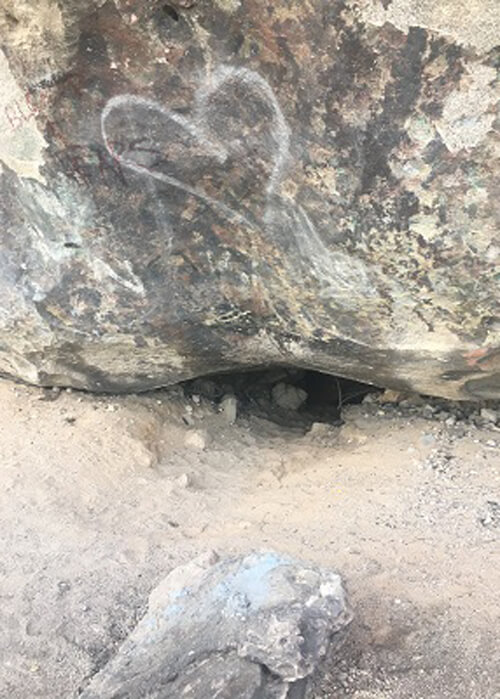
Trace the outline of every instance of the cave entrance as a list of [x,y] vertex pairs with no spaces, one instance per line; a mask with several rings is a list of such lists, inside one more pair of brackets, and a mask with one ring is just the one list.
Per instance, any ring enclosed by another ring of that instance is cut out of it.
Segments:
[[367,394],[381,392],[380,388],[353,380],[312,370],[304,370],[291,367],[272,367],[272,368],[217,374],[188,381],[183,384],[186,395],[192,397],[197,395],[219,403],[225,396],[234,395],[238,402],[238,415],[253,415],[267,419],[283,426],[308,426],[315,422],[338,424],[342,423],[342,409],[347,405],[361,403]]

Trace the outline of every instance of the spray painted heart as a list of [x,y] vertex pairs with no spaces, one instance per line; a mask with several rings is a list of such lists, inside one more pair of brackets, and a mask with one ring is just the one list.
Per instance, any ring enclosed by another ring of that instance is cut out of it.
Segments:
[[278,189],[289,154],[290,136],[287,124],[274,94],[266,80],[253,71],[242,68],[221,67],[195,93],[192,112],[189,117],[167,108],[150,99],[129,94],[115,96],[108,101],[101,115],[102,136],[109,153],[123,166],[137,173],[200,198],[224,215],[250,224],[263,213],[262,204]]
[[106,104],[101,117],[102,136],[109,152],[123,166],[150,179],[183,191],[202,200],[220,214],[255,230],[262,231],[280,247],[280,240],[289,252],[294,244],[299,263],[307,276],[314,275],[320,284],[320,296],[341,299],[344,307],[355,305],[373,294],[372,286],[363,263],[344,253],[327,247],[303,208],[279,196],[279,189],[289,157],[290,145],[290,131],[273,91],[265,79],[253,71],[243,68],[221,67],[195,93],[192,112],[189,117],[167,108],[149,99],[129,94],[115,96]]

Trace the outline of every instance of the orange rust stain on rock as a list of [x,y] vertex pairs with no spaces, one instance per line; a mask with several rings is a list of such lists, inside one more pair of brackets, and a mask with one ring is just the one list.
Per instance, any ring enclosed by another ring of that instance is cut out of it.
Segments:
[[[466,360],[468,366],[472,367],[477,368],[483,371],[487,371],[491,368],[488,365],[492,363],[488,360],[488,355],[493,351],[494,355],[490,358],[493,360],[495,359],[496,352],[489,347],[484,348],[479,348],[466,353],[463,355]],[[485,357],[488,361],[484,362]]]

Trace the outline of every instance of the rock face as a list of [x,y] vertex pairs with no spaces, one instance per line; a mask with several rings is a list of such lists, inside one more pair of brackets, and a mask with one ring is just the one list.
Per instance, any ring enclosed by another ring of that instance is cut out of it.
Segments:
[[80,699],[111,699],[115,697],[171,699],[303,699],[307,692],[307,682],[326,653],[334,636],[346,626],[350,619],[340,578],[333,572],[310,567],[273,553],[263,553],[217,561],[208,555],[173,571],[151,594],[147,613],[113,659],[94,679]]
[[497,0],[446,0],[436,3],[413,0],[179,0],[166,3],[125,0],[40,0],[0,0],[0,373],[30,382],[113,391],[142,390],[210,372],[257,365],[292,364],[393,388],[457,398],[500,397],[499,220],[496,54],[494,47],[500,12]]

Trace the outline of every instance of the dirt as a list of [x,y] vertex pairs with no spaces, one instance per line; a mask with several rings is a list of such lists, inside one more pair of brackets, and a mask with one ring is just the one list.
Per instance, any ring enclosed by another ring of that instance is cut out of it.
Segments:
[[319,423],[272,413],[241,406],[235,425],[217,405],[221,398],[176,388],[141,396],[99,397],[77,392],[57,392],[0,382],[0,696],[12,699],[76,697],[92,675],[106,663],[142,615],[150,590],[174,567],[210,548],[222,554],[269,548],[338,570],[344,577],[355,616],[343,647],[334,650],[315,686],[316,698],[399,699],[491,699],[500,697],[498,631],[500,602],[499,532],[500,514],[500,427],[480,416],[479,409],[397,396],[369,396],[363,404],[344,406],[341,420]]

